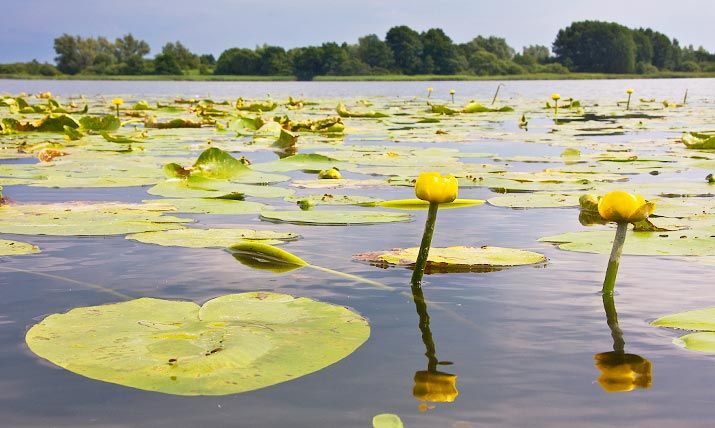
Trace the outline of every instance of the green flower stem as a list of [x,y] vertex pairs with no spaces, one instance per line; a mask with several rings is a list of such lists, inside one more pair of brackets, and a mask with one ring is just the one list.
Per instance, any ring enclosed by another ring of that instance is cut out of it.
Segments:
[[35,275],[80,285],[107,293],[125,300],[131,300],[134,298],[101,285],[80,281],[57,275],[22,269],[5,266],[1,266],[0,268],[12,271]]
[[617,228],[610,257],[602,290],[603,295],[613,295],[617,274],[621,257],[628,227],[628,222],[619,222]]
[[555,102],[555,104],[554,109],[554,113],[556,117],[558,114],[558,99],[553,101]]
[[428,257],[434,230],[439,203],[434,202],[430,202],[427,219],[418,255],[412,277],[411,282],[413,284],[417,284],[421,283]]
[[498,95],[500,88],[504,85],[500,83],[499,85],[498,85],[492,100],[491,103],[491,105],[494,105]]
[[436,347],[432,335],[430,327],[430,318],[427,309],[427,303],[424,297],[422,289],[419,283],[415,283],[413,282],[411,287],[412,289],[412,295],[419,318],[419,327],[426,350],[425,354],[428,360],[428,371],[432,372],[437,371],[438,360],[436,356]]
[[609,295],[603,294],[602,297],[604,309],[607,317],[607,323],[610,329],[613,340],[613,348],[616,353],[624,353],[625,342],[623,337],[623,333],[619,325],[613,294]]
[[632,93],[631,95],[629,92],[628,97],[626,110],[630,110],[629,109],[631,98]]
[[305,266],[316,270],[328,273],[348,279],[358,282],[369,284],[381,289],[392,291],[395,290],[394,288],[379,282],[365,278],[359,276],[338,271],[331,269],[309,264]]
[[116,105],[116,115],[118,119],[120,116],[120,109],[119,105]]

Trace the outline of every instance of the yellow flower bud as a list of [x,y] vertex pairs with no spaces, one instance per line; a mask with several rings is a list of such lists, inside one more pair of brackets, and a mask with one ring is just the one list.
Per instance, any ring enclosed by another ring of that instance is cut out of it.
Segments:
[[620,223],[622,222],[635,223],[646,219],[654,212],[656,207],[655,203],[645,201],[642,196],[631,194],[627,192],[618,190],[610,192],[603,196],[598,203],[598,211],[602,218],[606,220]]
[[457,92],[453,89],[451,89],[450,92],[451,95],[453,95]]
[[331,168],[326,170],[321,170],[318,175],[319,180],[320,179],[341,179],[342,177],[340,171],[335,168]]
[[428,87],[427,90],[428,94],[429,93],[433,92],[433,87]]
[[635,90],[631,88],[627,88],[629,89],[626,89],[626,93],[628,94],[632,94],[634,91]]
[[413,396],[420,401],[437,402],[453,402],[459,394],[456,384],[457,376],[451,374],[435,371],[419,371],[415,373],[414,379]]
[[112,100],[112,104],[117,106],[121,106],[124,102],[125,101],[121,98],[113,98]]
[[551,99],[555,101],[559,100],[561,98],[560,94],[556,93],[554,93],[551,95]]
[[634,354],[626,354],[611,351],[594,355],[595,367],[602,373],[597,381],[602,388],[607,392],[628,392],[638,388],[649,388],[652,383],[652,365],[650,361],[644,358]]
[[447,175],[443,176],[437,172],[423,172],[418,176],[415,186],[415,193],[418,198],[425,201],[437,203],[448,203],[452,202],[457,198],[458,192],[458,184],[456,178],[451,175]]

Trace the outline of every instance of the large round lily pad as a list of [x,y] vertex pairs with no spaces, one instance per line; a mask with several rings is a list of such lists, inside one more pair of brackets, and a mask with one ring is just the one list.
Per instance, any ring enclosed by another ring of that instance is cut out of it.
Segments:
[[257,202],[215,198],[166,198],[164,199],[146,200],[143,202],[157,202],[170,205],[176,208],[176,212],[183,213],[201,213],[223,215],[230,215],[253,214],[259,213],[266,205]]
[[286,240],[293,240],[299,237],[296,233],[267,231],[239,228],[201,229],[193,228],[153,232],[147,232],[128,235],[126,239],[135,240],[140,242],[165,246],[174,246],[194,248],[225,248],[244,240],[257,241],[272,244],[281,243]]
[[28,254],[39,253],[40,251],[38,247],[34,245],[28,243],[17,241],[0,239],[0,256],[17,255],[23,255]]
[[[477,247],[455,246],[443,248],[434,247],[430,249],[426,271],[427,273],[444,272],[487,271],[514,266],[542,263],[546,261],[546,257],[538,253],[516,249],[489,246]],[[416,262],[419,250],[418,246],[404,249],[394,249],[387,251],[370,252],[358,254],[353,257],[357,260],[366,261],[382,267],[391,266],[404,266],[413,267]]]
[[200,306],[192,302],[144,298],[114,304],[76,308],[66,313],[50,315],[27,332],[26,341],[32,352],[67,370],[94,379],[140,389],[178,395],[223,395],[249,391],[294,379],[319,370],[348,356],[368,339],[370,332],[368,322],[358,314],[344,307],[278,293],[252,292],[226,295],[211,300]]
[[579,205],[578,199],[580,195],[544,192],[537,192],[533,193],[510,193],[490,198],[486,201],[492,205],[501,207],[520,208],[540,208],[563,207],[574,207]]
[[0,233],[70,236],[77,235],[111,235],[183,228],[182,224],[193,220],[161,215],[174,207],[158,204],[83,203],[57,203],[53,204],[17,204],[0,206]]
[[695,330],[698,332],[687,334],[673,340],[674,343],[687,349],[694,351],[710,353],[715,353],[715,307],[699,309],[664,316],[653,321],[650,325],[661,327],[667,327],[686,330]]
[[[715,241],[712,237],[713,233],[707,230],[681,230],[668,232],[638,232],[628,231],[623,254],[633,255],[678,256],[702,256],[715,255]],[[606,230],[588,231],[574,232],[540,238],[539,241],[556,243],[561,250],[605,254],[610,254],[615,232]]]
[[345,225],[368,224],[408,221],[412,218],[409,214],[396,213],[372,210],[356,210],[352,211],[332,210],[312,210],[308,211],[262,211],[260,215],[261,219],[277,222],[282,222],[298,224],[327,225]]

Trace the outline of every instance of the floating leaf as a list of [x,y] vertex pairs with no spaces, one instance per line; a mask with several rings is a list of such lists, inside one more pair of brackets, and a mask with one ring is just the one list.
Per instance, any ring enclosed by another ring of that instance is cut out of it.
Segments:
[[398,415],[394,414],[380,414],[373,417],[372,423],[374,428],[404,428],[404,424]]
[[327,210],[323,211],[317,210],[309,211],[262,211],[260,215],[261,219],[276,222],[282,222],[298,224],[325,225],[349,225],[370,224],[394,222],[408,221],[411,219],[411,215],[398,213],[375,211],[376,210],[349,211]]
[[673,340],[674,343],[687,349],[694,351],[710,353],[715,353],[715,307],[699,309],[664,316],[653,321],[651,325],[659,327],[666,327],[687,330],[695,330],[700,332],[688,334]]
[[[705,230],[685,230],[681,231],[661,232],[637,232],[629,231],[623,250],[623,254],[632,255],[678,256],[702,256],[715,255],[715,241],[712,237],[715,233]],[[556,243],[561,250],[605,254],[610,254],[614,235],[613,231],[580,231],[545,237],[539,239],[540,242],[547,242]]]
[[388,115],[384,113],[375,111],[363,112],[356,112],[348,110],[342,102],[337,105],[336,110],[339,116],[345,118],[381,118],[388,117]]
[[234,254],[235,258],[241,262],[250,266],[274,271],[283,272],[292,270],[303,267],[310,266],[307,262],[287,251],[269,244],[260,242],[240,242],[229,246],[229,250]]
[[165,246],[174,246],[194,248],[227,248],[244,240],[257,241],[263,241],[270,244],[280,243],[284,241],[297,239],[299,235],[292,233],[277,232],[238,228],[231,228],[209,229],[186,228],[175,230],[152,232],[147,232],[128,235],[126,239],[135,240],[140,242]]
[[273,186],[264,186],[234,183],[222,180],[215,180],[201,179],[197,177],[192,177],[188,180],[176,179],[172,179],[158,184],[148,190],[149,194],[171,198],[211,198],[242,199],[243,195],[267,198],[284,198],[293,194],[294,190]]
[[349,195],[336,195],[328,193],[316,194],[304,196],[293,195],[285,198],[286,201],[301,204],[307,203],[312,206],[317,205],[354,205],[375,206],[382,200],[365,196]]
[[494,206],[516,208],[538,208],[561,207],[566,207],[579,206],[579,195],[557,193],[535,192],[533,193],[511,193],[494,197],[487,200],[488,203]]
[[121,125],[120,119],[113,115],[105,115],[103,116],[84,116],[79,119],[79,123],[82,130],[89,131],[112,131],[118,129]]
[[62,236],[85,235],[111,235],[183,228],[182,224],[192,220],[162,215],[165,211],[173,209],[169,206],[146,204],[89,203],[57,203],[55,204],[16,204],[0,206],[0,233],[6,233],[32,235],[53,235]]
[[[378,206],[386,208],[402,209],[407,210],[425,210],[429,208],[429,202],[418,199],[405,199],[401,200],[391,200],[376,202],[377,203],[362,204],[368,206]],[[455,199],[453,202],[440,204],[440,209],[462,208],[480,205],[485,203],[485,200],[469,199]]]
[[253,168],[259,171],[276,172],[284,172],[301,170],[307,172],[317,172],[324,169],[336,166],[341,167],[341,162],[330,157],[317,154],[296,154],[271,162],[255,164]]
[[94,379],[140,389],[178,395],[226,395],[254,390],[291,380],[322,369],[348,356],[367,340],[370,330],[366,319],[346,308],[309,299],[268,292],[228,294],[211,300],[200,306],[192,302],[143,298],[115,304],[77,308],[63,314],[50,315],[27,332],[26,341],[32,352],[67,370]]
[[39,253],[40,249],[36,246],[28,243],[17,241],[8,240],[0,239],[0,256],[21,255]]
[[[534,252],[507,248],[486,246],[478,247],[455,246],[443,248],[431,247],[428,258],[426,273],[448,272],[486,271],[507,267],[542,263],[546,261],[545,256]],[[389,266],[393,265],[413,267],[416,262],[419,248],[414,246],[413,248],[399,249],[358,254],[353,257],[357,260],[366,261],[381,266]]]
[[711,134],[698,133],[694,132],[684,133],[681,140],[686,147],[690,149],[706,150],[715,149],[715,135]]
[[176,212],[183,213],[198,213],[228,215],[255,214],[259,213],[266,205],[257,202],[253,202],[231,199],[209,198],[167,198],[165,199],[156,199],[142,201],[148,203],[156,202],[170,205],[176,208]]

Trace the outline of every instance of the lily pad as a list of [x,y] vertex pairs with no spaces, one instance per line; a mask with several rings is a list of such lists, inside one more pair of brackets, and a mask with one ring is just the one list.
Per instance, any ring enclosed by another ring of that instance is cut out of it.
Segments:
[[183,228],[182,224],[193,220],[162,215],[167,211],[172,210],[171,206],[152,204],[85,203],[56,203],[54,204],[10,204],[0,206],[0,233],[6,233],[32,235],[53,235],[60,236],[89,235],[102,236]]
[[651,325],[659,327],[666,327],[687,330],[694,330],[698,331],[673,340],[674,343],[687,349],[694,351],[710,353],[715,353],[715,307],[697,309],[675,314],[667,315],[653,321]]
[[170,198],[217,198],[236,199],[236,195],[244,195],[265,198],[284,198],[293,194],[294,190],[273,186],[265,186],[234,183],[223,180],[209,180],[193,177],[187,180],[185,179],[171,179],[158,184],[146,191],[150,194]]
[[[403,199],[401,200],[390,200],[367,204],[363,205],[378,206],[388,208],[410,210],[425,210],[429,208],[429,202],[418,199]],[[446,209],[470,207],[484,204],[485,200],[469,199],[455,199],[453,202],[440,204],[440,209]]]
[[[522,250],[488,246],[478,247],[455,246],[443,248],[434,247],[430,249],[427,264],[426,273],[449,272],[487,271],[514,266],[545,263],[546,257],[538,253]],[[354,256],[355,260],[365,261],[382,267],[393,266],[406,266],[411,268],[416,263],[419,247],[396,249],[385,251],[362,253]]]
[[297,239],[299,235],[293,233],[266,231],[240,228],[200,229],[194,228],[142,233],[127,235],[126,239],[135,240],[140,242],[165,246],[174,246],[194,248],[225,248],[244,240],[259,241],[270,244],[275,244]]
[[573,207],[579,205],[578,195],[557,193],[536,192],[534,193],[511,193],[491,198],[486,201],[493,206],[516,208],[540,208],[563,207]]
[[176,212],[183,213],[202,213],[207,214],[230,215],[253,214],[259,213],[266,205],[257,202],[253,202],[229,199],[211,198],[167,198],[165,199],[153,199],[142,201],[146,203],[156,202],[170,205],[176,208]]
[[50,315],[27,332],[26,341],[32,352],[69,371],[94,379],[139,389],[177,395],[225,395],[255,390],[301,377],[335,363],[351,354],[368,339],[370,332],[368,322],[361,316],[344,307],[278,293],[253,292],[225,295],[211,300],[200,306],[192,302],[144,298],[114,304],[76,308],[66,313]]
[[0,256],[23,255],[28,254],[39,253],[40,249],[36,246],[28,243],[17,241],[0,239]]
[[373,417],[372,423],[374,428],[404,428],[404,424],[398,415],[394,414],[389,414],[380,414]]
[[371,224],[395,222],[407,221],[411,220],[411,216],[407,214],[396,213],[372,210],[357,210],[351,211],[329,210],[312,210],[308,211],[262,211],[260,215],[261,219],[276,222],[282,222],[298,224],[323,225],[350,225]]
[[315,172],[335,166],[340,167],[342,162],[330,157],[318,154],[296,154],[275,161],[253,165],[253,168],[259,171],[276,172],[284,172],[301,170],[308,172]]
[[[682,230],[667,232],[638,232],[628,231],[626,240],[623,250],[623,254],[632,255],[674,256],[710,256],[715,255],[715,241],[712,237],[715,233],[707,230]],[[610,254],[615,232],[606,230],[586,231],[574,232],[540,238],[539,242],[547,242],[556,243],[560,249],[570,251],[605,254]]]

